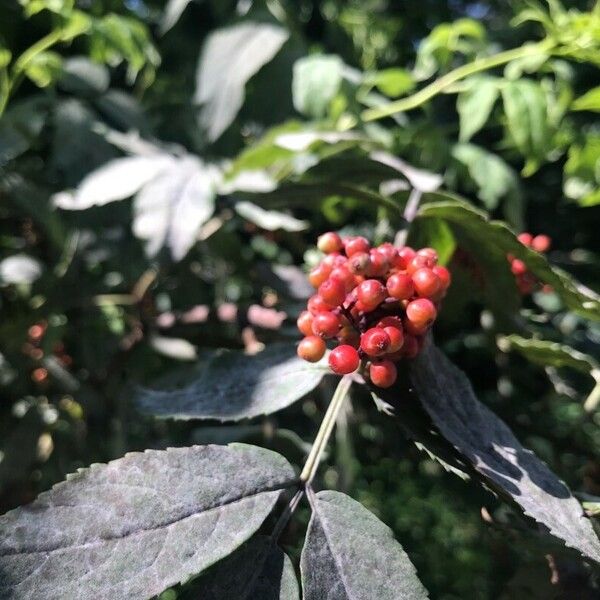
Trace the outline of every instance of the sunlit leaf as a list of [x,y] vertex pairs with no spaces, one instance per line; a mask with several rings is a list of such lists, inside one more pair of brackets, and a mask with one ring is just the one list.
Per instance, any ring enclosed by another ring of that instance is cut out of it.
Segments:
[[458,95],[457,102],[457,106],[460,122],[460,140],[466,142],[485,125],[490,115],[496,101],[499,95],[498,79],[488,76],[475,76],[466,81],[467,88]]
[[49,600],[61,598],[149,598],[203,570],[230,554],[255,532],[272,509],[282,490],[294,482],[294,471],[284,458],[268,450],[251,446],[235,445],[229,447],[199,446],[129,454],[118,460],[79,471],[29,505],[13,510],[0,518],[0,597],[7,599],[39,597]]
[[0,261],[0,284],[31,284],[42,275],[42,265],[38,260],[24,254],[16,254]]
[[329,370],[324,362],[312,364],[297,358],[295,344],[272,344],[256,355],[249,356],[239,351],[229,351],[216,356],[208,362],[192,383],[183,388],[171,390],[143,390],[138,394],[137,403],[141,411],[160,417],[179,419],[214,419],[222,421],[234,421],[275,412],[288,406],[314,389]]
[[289,36],[284,29],[271,24],[246,22],[212,32],[203,46],[196,75],[196,89],[194,100],[203,106],[198,121],[207,132],[210,140],[216,140],[233,121],[244,101],[244,89],[247,81],[275,56]]
[[322,118],[327,114],[331,102],[338,92],[342,81],[342,73],[343,63],[338,56],[313,55],[300,59],[294,64],[292,89],[294,106],[298,112],[314,118]]
[[427,592],[417,577],[416,571],[402,547],[394,538],[392,531],[374,515],[359,503],[344,494],[333,491],[322,491],[317,494],[311,503],[313,511],[302,553],[301,564],[303,596],[304,600],[366,600],[374,598],[381,600],[412,600],[428,598]]

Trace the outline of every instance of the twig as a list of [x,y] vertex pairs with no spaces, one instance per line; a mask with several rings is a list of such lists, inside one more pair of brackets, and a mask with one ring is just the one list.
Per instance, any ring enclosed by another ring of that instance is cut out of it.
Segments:
[[322,422],[299,479],[308,486],[314,478],[330,436],[336,421],[338,413],[348,393],[350,387],[353,381],[351,377],[345,376],[340,380]]

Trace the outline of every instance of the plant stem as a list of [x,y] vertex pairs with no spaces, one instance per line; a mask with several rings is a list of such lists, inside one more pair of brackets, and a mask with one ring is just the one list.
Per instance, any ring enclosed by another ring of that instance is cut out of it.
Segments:
[[532,44],[526,44],[517,48],[504,51],[494,55],[477,59],[451,71],[415,93],[409,96],[383,106],[367,109],[361,115],[362,121],[371,121],[380,119],[399,112],[404,112],[420,106],[455,83],[471,75],[503,65],[513,60],[530,56],[546,53],[555,47],[556,43],[548,38],[540,42]]
[[298,489],[291,499],[283,512],[280,516],[274,527],[273,531],[271,535],[271,539],[276,542],[285,528],[300,502],[304,494],[304,489]]
[[300,479],[305,485],[309,485],[314,478],[335,423],[339,411],[347,395],[352,382],[352,378],[348,376],[344,376],[339,382],[326,412],[312,447],[301,474]]
[[403,216],[407,224],[405,228],[397,232],[394,242],[396,246],[400,247],[406,244],[409,228],[417,213],[422,196],[422,192],[413,187],[406,204]]

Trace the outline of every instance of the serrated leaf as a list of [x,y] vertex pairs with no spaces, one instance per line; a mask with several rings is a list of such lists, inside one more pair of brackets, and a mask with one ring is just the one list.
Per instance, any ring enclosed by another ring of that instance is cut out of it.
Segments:
[[137,156],[114,159],[85,177],[74,193],[61,192],[53,196],[53,203],[58,207],[69,210],[81,210],[96,206],[101,206],[111,202],[124,199],[133,195],[147,183],[174,164],[174,157],[162,154],[153,156]]
[[370,600],[412,600],[428,598],[427,592],[417,577],[416,571],[402,547],[395,539],[390,529],[359,503],[344,494],[333,491],[321,491],[311,501],[312,513],[301,558],[302,583],[304,600]]
[[292,216],[282,212],[273,210],[266,210],[255,204],[247,201],[240,201],[235,204],[235,211],[245,219],[263,229],[270,231],[282,230],[290,232],[298,232],[308,229],[309,222],[297,219]]
[[[492,220],[483,212],[464,202],[448,196],[448,200],[428,203],[421,206],[418,214],[421,218],[430,217],[442,218],[460,231],[464,240],[471,243],[474,254],[487,271],[485,283],[497,291],[497,295],[505,305],[513,293],[514,280],[510,283],[508,263],[505,259],[507,254],[511,254],[525,262],[529,270],[544,283],[551,285],[556,293],[570,309],[589,319],[600,320],[600,296],[575,280],[572,276],[558,268],[549,264],[545,257],[520,243],[506,224],[501,221]],[[445,194],[438,193],[430,197],[443,197]],[[490,262],[491,257],[495,257],[494,263]],[[507,307],[514,306],[511,301]]]
[[146,251],[149,256],[155,256],[163,246],[168,246],[174,260],[181,260],[195,243],[199,229],[213,215],[216,187],[219,177],[219,171],[213,166],[205,164],[195,156],[188,155],[174,161],[155,178],[144,185],[134,199],[133,233],[139,238],[146,241]]
[[244,600],[300,600],[298,584],[293,566],[288,556],[266,536],[256,536],[241,547],[234,553],[220,562],[198,580],[193,586],[195,597],[204,600],[223,600],[227,599]]
[[274,25],[247,21],[240,24],[217,30],[210,34],[202,49],[196,76],[195,102],[204,105],[198,119],[201,125],[206,130],[211,141],[216,140],[233,121],[244,101],[244,88],[248,80],[275,56],[288,38],[288,33],[283,29]]
[[231,553],[255,532],[272,509],[281,491],[295,480],[293,470],[284,458],[270,451],[252,446],[235,445],[230,447],[198,446],[130,454],[105,465],[96,465],[72,475],[31,504],[12,511],[0,518],[0,597],[4,600],[39,598],[50,600],[62,598],[148,598],[200,572]]
[[592,356],[583,353],[569,346],[555,342],[537,339],[527,339],[517,335],[513,334],[499,338],[498,343],[499,347],[504,351],[513,349],[517,351],[526,358],[537,364],[542,366],[565,367],[569,367],[584,373],[588,374],[593,370],[598,368],[598,364]]
[[485,125],[490,115],[494,105],[499,95],[499,86],[496,78],[488,76],[475,76],[466,81],[468,87],[458,95],[457,102],[457,110],[459,115],[460,129],[460,140],[466,142]]
[[137,396],[137,404],[142,411],[161,417],[179,419],[214,419],[222,421],[234,421],[275,412],[288,406],[315,388],[328,371],[327,365],[323,362],[312,364],[299,359],[296,355],[295,344],[273,344],[258,354],[249,356],[239,351],[229,351],[216,356],[209,361],[194,382],[184,388],[168,391],[144,390]]
[[313,118],[321,118],[326,116],[331,102],[337,94],[342,82],[343,61],[337,56],[333,55],[328,56],[316,55],[302,58],[295,62],[293,69],[292,91],[294,107],[298,112]]
[[464,374],[447,359],[430,341],[411,366],[411,380],[423,405],[444,437],[452,443],[472,463],[474,467],[498,488],[509,495],[528,515],[547,527],[551,533],[588,557],[600,562],[600,543],[590,523],[584,515],[581,506],[563,483],[533,453],[522,446],[504,422],[477,400],[470,383]]

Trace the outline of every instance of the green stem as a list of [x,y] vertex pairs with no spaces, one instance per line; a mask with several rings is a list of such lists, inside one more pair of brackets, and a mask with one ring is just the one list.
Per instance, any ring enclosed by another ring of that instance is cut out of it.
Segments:
[[344,376],[339,382],[326,412],[312,447],[299,479],[307,485],[309,485],[315,476],[323,454],[334,427],[339,411],[343,404],[353,380],[348,376]]
[[407,97],[380,107],[371,108],[362,112],[361,117],[363,121],[371,121],[383,118],[399,112],[404,112],[420,106],[455,83],[471,75],[503,65],[513,60],[539,54],[547,53],[555,47],[555,42],[549,39],[537,43],[528,44],[487,57],[479,58],[469,63],[451,71],[415,93]]

